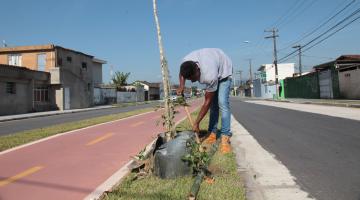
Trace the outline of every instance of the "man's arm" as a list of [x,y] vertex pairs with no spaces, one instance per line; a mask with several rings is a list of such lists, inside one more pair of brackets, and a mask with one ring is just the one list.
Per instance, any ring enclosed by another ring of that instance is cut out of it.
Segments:
[[184,90],[185,83],[185,79],[179,72],[179,88],[177,90],[177,95],[181,96],[183,94]]
[[205,100],[201,108],[197,118],[194,125],[193,129],[195,132],[199,132],[199,125],[201,121],[204,117],[209,109],[212,101],[215,94],[215,92],[206,92],[205,95]]

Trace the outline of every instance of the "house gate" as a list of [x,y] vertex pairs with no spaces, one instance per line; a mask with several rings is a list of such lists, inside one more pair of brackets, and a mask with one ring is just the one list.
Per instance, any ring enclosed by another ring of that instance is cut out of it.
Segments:
[[319,73],[319,80],[320,94],[320,98],[326,99],[330,99],[333,98],[333,89],[332,85],[331,70],[327,70]]

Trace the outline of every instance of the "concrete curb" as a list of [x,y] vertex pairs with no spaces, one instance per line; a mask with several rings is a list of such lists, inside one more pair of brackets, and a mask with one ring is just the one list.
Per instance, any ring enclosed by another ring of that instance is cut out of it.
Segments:
[[236,158],[238,165],[238,170],[241,176],[245,181],[246,199],[253,200],[286,200],[290,199],[295,200],[315,200],[307,192],[303,191],[301,187],[296,183],[296,178],[292,176],[289,170],[272,154],[266,151],[246,129],[232,116],[231,123],[231,128],[233,132],[233,136],[231,139],[231,143],[235,153],[236,153]]
[[360,108],[360,104],[354,104],[342,103],[338,103],[322,102],[310,102],[312,101],[299,102],[287,100],[283,100],[269,99],[263,99],[267,101],[281,102],[286,103],[290,103],[307,104],[319,105],[328,106],[343,107]]

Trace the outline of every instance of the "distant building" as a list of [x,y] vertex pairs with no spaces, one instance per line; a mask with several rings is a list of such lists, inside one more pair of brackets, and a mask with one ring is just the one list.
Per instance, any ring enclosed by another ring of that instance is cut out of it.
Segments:
[[[255,80],[253,82],[253,93],[255,97],[264,98],[272,98],[276,95],[275,74],[275,65],[273,64],[264,64],[262,65],[261,65],[256,74]],[[295,64],[293,63],[279,63],[278,66],[278,70],[279,92],[279,97],[283,93],[282,80],[288,77],[292,77],[295,72]]]
[[160,98],[160,83],[152,83],[145,81],[135,81],[135,83],[137,83],[141,84],[144,88],[145,101],[152,100],[159,100]]
[[360,55],[343,55],[333,61],[314,66],[315,71],[319,72],[319,86],[320,98],[333,98],[356,99],[360,99]]
[[0,115],[8,115],[39,111],[51,110],[56,108],[54,90],[51,89],[50,82],[50,73],[31,70],[26,68],[7,65],[0,64]]
[[[259,77],[257,78],[260,78],[262,83],[275,83],[275,65],[273,64],[262,64],[258,70],[259,74],[258,72]],[[282,80],[288,77],[292,77],[295,72],[295,67],[294,63],[279,63],[278,66],[278,79],[281,80]]]
[[62,110],[67,109],[85,108],[94,105],[93,99],[94,87],[95,86],[102,83],[102,65],[106,63],[105,61],[98,59],[93,56],[77,51],[50,44],[48,45],[22,46],[14,47],[6,47],[0,48],[0,64],[24,67],[28,69],[50,73],[50,86],[47,90],[52,89],[55,94],[55,103],[58,109]]

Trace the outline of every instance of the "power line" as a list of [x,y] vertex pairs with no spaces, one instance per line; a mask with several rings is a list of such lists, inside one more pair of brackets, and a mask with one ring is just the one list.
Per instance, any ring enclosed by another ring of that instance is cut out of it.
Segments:
[[302,9],[301,11],[292,13],[293,15],[292,14],[290,18],[290,15],[287,19],[287,21],[283,21],[285,22],[279,24],[278,26],[279,28],[283,27],[287,25],[291,22],[295,20],[296,18],[302,14],[303,14],[303,12],[313,5],[317,0],[314,0],[310,2],[311,3],[307,5],[303,8]]
[[[360,8],[359,8],[352,13],[343,19],[333,26],[327,30],[325,31],[321,34],[305,44],[305,45],[302,46],[305,47],[309,45],[328,33],[343,23],[355,15],[360,12]],[[334,34],[341,30],[352,23],[358,19],[357,17],[356,19],[347,24],[340,29],[335,32],[330,34],[331,35],[327,37],[323,40],[321,40],[321,42],[328,38]],[[286,60],[284,59],[289,60],[285,58],[287,58],[293,55],[298,51],[296,50],[288,54],[280,59],[278,60],[280,61],[284,61]],[[311,48],[316,45],[314,45],[309,48],[305,49],[307,50]],[[315,43],[318,44],[320,43]]]
[[346,24],[342,27],[337,30],[326,37],[319,41],[313,45],[305,49],[303,52],[305,52],[310,49],[319,44],[325,40],[332,36],[346,27],[359,19],[360,19],[360,16],[358,16],[358,17],[354,19],[348,23]]
[[316,27],[316,28],[302,36],[301,38],[293,42],[291,42],[291,44],[286,47],[279,50],[280,51],[281,51],[290,47],[300,42],[309,36],[313,34],[318,31],[318,30],[324,26],[336,17],[349,7],[349,6],[355,2],[357,1],[355,0],[353,0],[346,5],[343,8],[333,15],[320,25]]
[[302,50],[302,46],[300,45],[295,45],[297,46],[293,46],[293,48],[297,48],[299,52],[298,54],[299,56],[299,65],[298,63],[299,67],[299,73],[301,77],[302,73],[302,65],[301,58]]
[[333,60],[336,58],[328,57],[316,56],[303,54],[301,55],[304,57],[316,58],[323,59]]
[[302,1],[296,0],[295,1],[295,3],[291,5],[289,9],[287,9],[287,11],[282,15],[278,18],[279,19],[275,21],[270,27],[276,27],[278,23],[282,23],[281,22],[288,14],[292,13],[291,11],[298,6],[296,5]]

